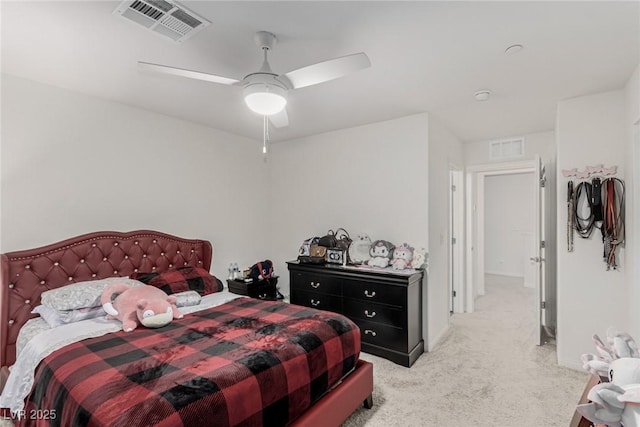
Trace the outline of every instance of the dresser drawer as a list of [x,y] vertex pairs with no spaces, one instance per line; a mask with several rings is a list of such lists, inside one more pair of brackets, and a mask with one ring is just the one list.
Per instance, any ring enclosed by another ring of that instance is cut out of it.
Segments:
[[292,289],[291,296],[291,303],[294,304],[301,305],[317,309],[337,312],[341,312],[342,299],[339,296],[323,294],[314,292],[301,291]]
[[343,289],[343,296],[345,297],[377,303],[381,303],[393,305],[404,308],[407,304],[407,297],[406,286],[396,286],[374,282],[358,281],[354,280],[344,284]]
[[402,352],[407,352],[407,333],[404,329],[354,318],[353,321],[359,326],[361,333],[361,341],[374,345]]
[[341,285],[339,280],[335,278],[318,274],[311,274],[300,272],[291,272],[291,283],[290,285],[293,292],[294,289],[302,291],[316,292],[326,294],[330,294],[340,296],[341,294]]
[[359,319],[401,328],[406,328],[406,313],[398,307],[374,303],[363,300],[357,300],[345,298],[343,301],[343,314],[353,319]]

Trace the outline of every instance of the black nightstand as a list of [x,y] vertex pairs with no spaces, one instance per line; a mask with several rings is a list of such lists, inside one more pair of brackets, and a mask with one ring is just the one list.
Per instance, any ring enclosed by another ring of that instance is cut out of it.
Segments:
[[265,300],[277,300],[278,293],[277,290],[277,283],[278,277],[270,277],[272,278],[257,281],[247,282],[241,279],[227,280],[228,287],[230,292],[255,298]]

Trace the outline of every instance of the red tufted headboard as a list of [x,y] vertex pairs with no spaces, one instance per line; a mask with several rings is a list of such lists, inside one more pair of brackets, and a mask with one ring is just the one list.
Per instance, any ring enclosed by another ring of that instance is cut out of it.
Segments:
[[127,276],[136,271],[145,272],[164,271],[170,268],[187,265],[201,267],[209,271],[212,258],[212,247],[209,241],[186,239],[154,231],[141,230],[129,232],[113,232],[109,231],[90,233],[38,248],[1,254],[0,311],[0,366],[10,365],[14,363],[17,337],[21,326],[29,319],[36,316],[30,313],[34,307],[40,303],[40,296],[42,292],[80,281],[94,280],[117,276]]

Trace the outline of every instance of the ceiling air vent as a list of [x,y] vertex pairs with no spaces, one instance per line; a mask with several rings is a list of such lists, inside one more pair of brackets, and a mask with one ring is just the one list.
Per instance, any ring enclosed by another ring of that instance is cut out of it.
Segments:
[[210,22],[191,11],[185,7],[175,2],[160,0],[124,0],[116,9],[113,13],[121,16],[144,27],[153,32],[168,38],[177,43],[181,43],[192,36],[199,31],[208,26]]
[[507,139],[490,141],[490,159],[494,160],[516,158],[524,156],[524,138],[522,137]]

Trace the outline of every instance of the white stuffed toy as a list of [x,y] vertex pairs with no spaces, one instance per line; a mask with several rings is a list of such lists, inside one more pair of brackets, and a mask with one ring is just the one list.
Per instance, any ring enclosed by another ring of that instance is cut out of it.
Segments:
[[599,356],[588,354],[582,355],[583,367],[593,374],[609,378],[609,382],[602,383],[595,386],[590,390],[587,397],[592,403],[578,405],[577,410],[581,415],[596,424],[601,424],[611,427],[640,427],[640,356],[635,342],[628,334],[615,331],[610,328],[607,332],[607,341],[606,345],[597,335],[593,336]]
[[349,261],[354,264],[362,264],[367,262],[370,258],[370,253],[371,241],[370,237],[366,234],[359,234],[352,242],[349,247],[348,251],[349,257]]
[[411,263],[413,259],[414,248],[410,246],[406,243],[401,244],[403,245],[398,246],[393,250],[393,254],[391,262],[392,269],[397,270],[403,270],[411,267]]
[[371,244],[370,250],[370,254],[371,258],[367,261],[367,265],[376,267],[385,268],[388,266],[394,249],[394,245],[388,241],[382,240],[377,240]]
[[411,262],[411,267],[415,269],[422,268],[425,264],[427,261],[427,251],[425,247],[419,247],[421,248],[416,248],[413,253],[413,258]]

